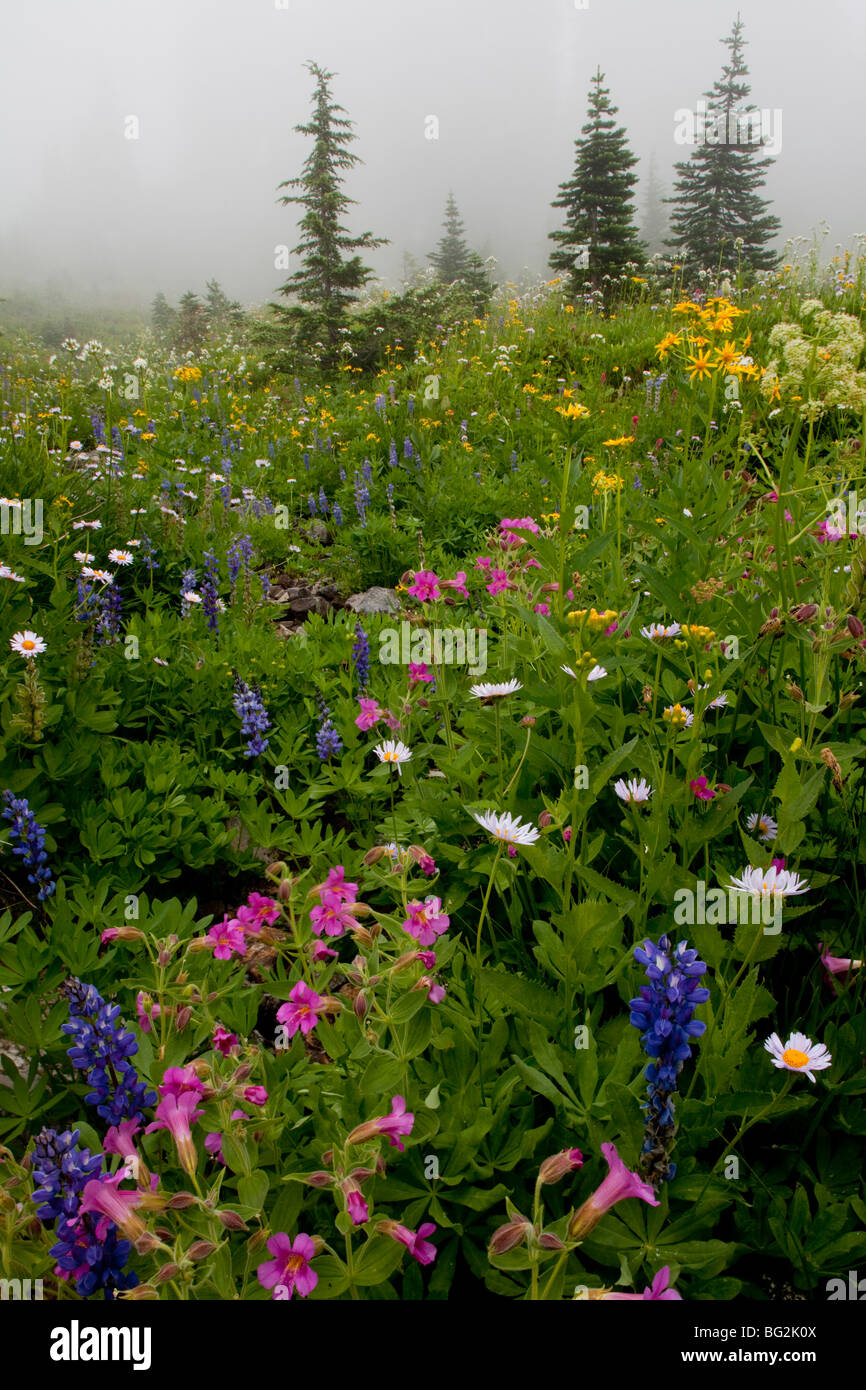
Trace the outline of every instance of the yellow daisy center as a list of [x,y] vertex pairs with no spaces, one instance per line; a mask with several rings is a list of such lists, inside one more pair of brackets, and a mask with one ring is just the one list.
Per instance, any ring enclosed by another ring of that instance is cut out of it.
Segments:
[[782,1059],[788,1067],[801,1068],[807,1065],[809,1061],[808,1055],[799,1049],[793,1048],[787,1048],[782,1055]]
[[35,648],[35,642],[29,639],[24,639],[21,644],[24,649],[30,650]]

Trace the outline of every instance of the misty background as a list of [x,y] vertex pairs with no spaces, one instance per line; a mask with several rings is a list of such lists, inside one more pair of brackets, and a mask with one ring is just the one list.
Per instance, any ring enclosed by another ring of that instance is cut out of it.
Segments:
[[[410,256],[423,266],[439,239],[446,196],[453,189],[472,247],[496,258],[496,279],[547,273],[548,232],[563,224],[550,202],[573,168],[575,140],[585,120],[589,80],[599,64],[639,163],[635,206],[642,221],[650,156],[669,194],[674,163],[690,151],[674,142],[675,110],[695,104],[720,74],[737,5],[699,5],[689,0],[590,0],[585,10],[568,0],[147,0],[44,0],[5,8],[0,162],[0,296],[33,290],[86,301],[121,301],[146,308],[159,290],[171,300],[213,278],[246,306],[271,300],[288,272],[275,268],[275,246],[295,246],[297,209],[277,205],[277,184],[298,174],[312,142],[292,129],[309,118],[313,81],[303,65],[310,58],[334,72],[333,94],[355,123],[355,151],[364,162],[348,174],[345,191],[359,202],[348,219],[352,230],[391,238],[391,244],[364,257],[379,277],[399,285]],[[782,147],[764,190],[788,237],[810,235],[823,219],[831,226],[827,254],[866,230],[866,82],[866,4],[859,0],[741,0],[754,105],[782,112]]]

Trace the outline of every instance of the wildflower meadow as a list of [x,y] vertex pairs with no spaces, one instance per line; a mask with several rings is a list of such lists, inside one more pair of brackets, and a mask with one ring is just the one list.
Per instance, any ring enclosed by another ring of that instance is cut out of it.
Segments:
[[[658,256],[574,286],[563,272],[435,299],[436,322],[368,297],[332,359],[327,324],[276,356],[260,322],[237,316],[186,348],[150,325],[125,340],[66,337],[53,348],[20,331],[0,340],[0,706],[0,1274],[5,1291],[71,1305],[144,1301],[295,1301],[300,1327],[315,1301],[656,1301],[724,1305],[851,1300],[866,1272],[864,671],[866,667],[865,244],[831,258],[791,244],[773,266],[745,265],[732,241],[717,265]],[[378,316],[384,327],[369,361],[363,347]],[[571,1311],[583,1335],[595,1311]]]

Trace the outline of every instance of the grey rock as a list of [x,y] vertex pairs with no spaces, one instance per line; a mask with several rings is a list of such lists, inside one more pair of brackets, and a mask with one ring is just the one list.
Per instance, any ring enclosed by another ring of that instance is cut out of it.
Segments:
[[346,607],[355,613],[364,614],[399,613],[401,609],[401,604],[395,590],[379,586],[373,586],[364,592],[351,595],[346,601]]

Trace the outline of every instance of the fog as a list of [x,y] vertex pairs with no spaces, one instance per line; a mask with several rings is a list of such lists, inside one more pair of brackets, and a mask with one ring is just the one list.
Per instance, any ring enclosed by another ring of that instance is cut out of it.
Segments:
[[[366,255],[378,275],[398,284],[407,254],[422,263],[438,241],[446,196],[453,189],[471,245],[496,259],[499,279],[546,271],[548,232],[562,223],[550,201],[573,168],[573,143],[585,119],[589,79],[599,64],[640,163],[637,208],[642,211],[650,155],[669,192],[673,164],[690,152],[674,140],[676,110],[693,107],[720,74],[736,6],[685,0],[592,0],[584,10],[572,0],[186,0],[41,0],[5,7],[0,164],[0,295],[31,286],[85,299],[113,297],[146,304],[161,289],[171,299],[214,278],[245,304],[267,301],[287,275],[274,264],[276,245],[295,246],[297,209],[277,205],[277,184],[298,174],[311,143],[292,128],[309,117],[312,80],[303,63],[310,58],[335,73],[333,92],[354,122],[361,164],[347,176],[352,229],[390,238],[391,244]],[[830,248],[866,230],[866,83],[866,5],[860,0],[741,0],[753,103],[781,115],[781,148],[765,187],[786,238],[811,234],[823,218],[830,226]]]

